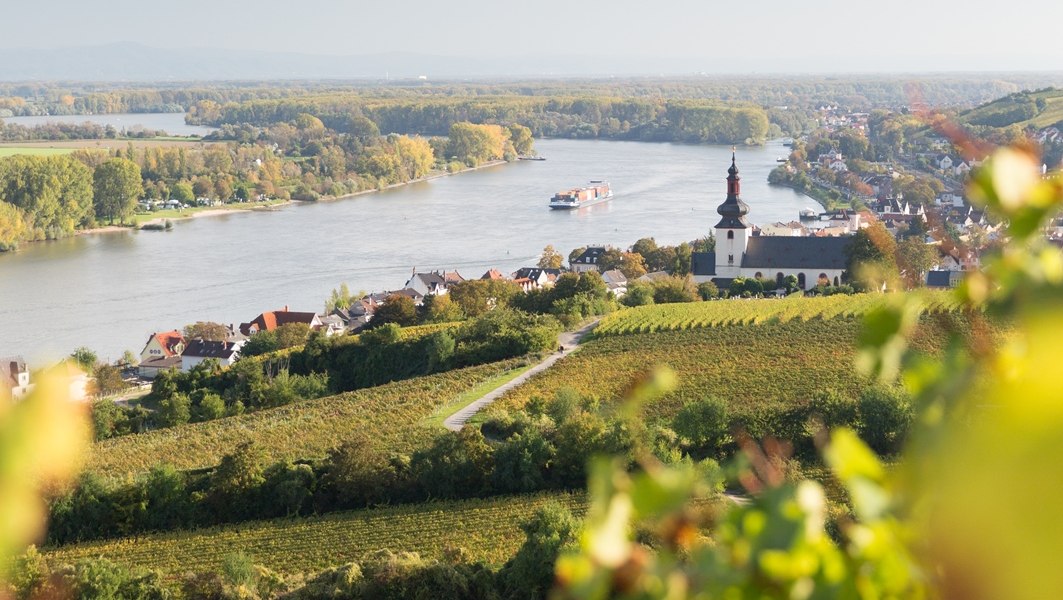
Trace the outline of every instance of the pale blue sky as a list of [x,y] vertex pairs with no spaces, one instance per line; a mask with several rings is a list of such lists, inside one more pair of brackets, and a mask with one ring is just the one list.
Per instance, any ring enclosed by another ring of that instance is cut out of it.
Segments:
[[767,1],[665,0],[512,0],[507,2],[475,0],[421,1],[254,0],[109,1],[52,0],[40,3],[7,3],[1,14],[5,25],[0,48],[76,46],[128,41],[166,48],[187,46],[342,55],[401,51],[456,56],[599,55],[704,59],[708,70],[728,59],[748,62],[762,70],[871,71],[928,70],[1063,70],[1063,44],[1059,43],[1058,28],[1063,21],[1063,1],[1035,0],[940,2],[933,0],[893,0],[889,2],[818,0]]

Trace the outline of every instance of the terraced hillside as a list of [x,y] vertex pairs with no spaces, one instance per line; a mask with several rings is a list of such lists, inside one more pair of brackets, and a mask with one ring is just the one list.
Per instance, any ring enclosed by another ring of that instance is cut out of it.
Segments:
[[81,559],[103,557],[122,564],[158,569],[167,573],[201,572],[218,569],[227,555],[241,551],[259,564],[284,573],[308,573],[362,559],[381,549],[417,552],[428,558],[441,558],[448,548],[464,548],[471,560],[498,566],[510,559],[525,539],[520,527],[543,505],[552,502],[565,506],[579,517],[587,510],[584,494],[543,493],[533,495],[409,505],[331,514],[313,518],[260,521],[195,531],[144,535],[134,538],[78,544],[45,551],[46,559],[57,564],[68,563]]
[[159,463],[169,463],[182,470],[213,466],[241,442],[252,439],[264,448],[274,461],[321,456],[356,431],[367,432],[385,448],[407,453],[440,431],[427,422],[434,413],[459,398],[462,393],[523,363],[520,358],[491,364],[422,377],[320,399],[306,401],[244,415],[115,438],[95,444],[86,469],[100,475],[118,477],[143,473]]

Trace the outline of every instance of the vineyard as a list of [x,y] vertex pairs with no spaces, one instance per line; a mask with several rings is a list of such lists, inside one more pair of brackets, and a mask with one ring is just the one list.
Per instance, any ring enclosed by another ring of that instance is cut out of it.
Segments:
[[[550,398],[558,388],[569,387],[584,395],[598,398],[606,408],[622,397],[626,388],[635,377],[656,365],[666,365],[677,373],[678,389],[643,409],[649,419],[669,419],[688,401],[709,396],[717,397],[739,410],[775,403],[804,402],[817,392],[830,389],[854,398],[870,384],[853,369],[857,338],[862,324],[858,318],[837,317],[829,319],[775,321],[756,326],[713,327],[683,331],[599,336],[585,344],[581,351],[560,361],[549,370],[534,377],[488,409],[486,416],[507,409],[517,409],[534,396]],[[945,336],[937,319],[923,318],[914,344],[921,350],[932,353],[940,350]],[[657,310],[685,305],[668,305]],[[952,320],[957,315],[941,315]]]
[[[642,333],[685,330],[728,325],[756,325],[773,322],[828,320],[838,317],[858,317],[890,300],[890,296],[880,294],[859,294],[854,296],[838,295],[814,297],[791,296],[784,299],[757,299],[716,301],[643,306],[617,312],[603,318],[593,334],[598,337]],[[957,307],[954,295],[947,292],[923,291],[926,312],[952,311]]]
[[440,559],[448,548],[465,548],[471,560],[498,566],[509,559],[525,540],[521,527],[539,507],[554,501],[581,517],[587,507],[583,494],[543,493],[534,495],[408,505],[329,514],[319,517],[251,522],[202,530],[148,535],[125,539],[79,544],[44,551],[48,560],[57,564],[74,562],[79,559],[103,557],[120,563],[156,569],[169,573],[218,569],[227,555],[242,551],[259,564],[284,573],[307,573],[361,559],[380,549],[419,552],[423,557]]
[[397,452],[408,452],[422,444],[439,432],[426,421],[435,411],[453,401],[464,392],[522,364],[520,358],[491,364],[422,377],[320,399],[305,401],[239,416],[169,428],[111,439],[96,444],[88,461],[87,470],[105,476],[118,477],[142,473],[163,462],[185,469],[214,466],[240,443],[250,439],[262,446],[273,460],[287,460],[320,456],[346,439],[347,435],[356,431],[367,433],[384,447]]

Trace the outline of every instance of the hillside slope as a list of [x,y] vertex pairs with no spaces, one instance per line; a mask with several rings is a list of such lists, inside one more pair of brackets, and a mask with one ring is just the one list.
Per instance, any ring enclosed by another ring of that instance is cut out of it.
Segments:
[[118,477],[140,474],[159,464],[168,463],[180,469],[190,469],[214,466],[240,443],[252,439],[265,449],[272,460],[289,460],[322,456],[330,449],[345,441],[351,432],[366,432],[384,448],[397,452],[409,452],[441,431],[426,422],[435,411],[447,405],[467,390],[521,364],[521,359],[506,361],[407,380],[330,397],[305,401],[249,414],[115,438],[94,444],[86,469],[100,475]]

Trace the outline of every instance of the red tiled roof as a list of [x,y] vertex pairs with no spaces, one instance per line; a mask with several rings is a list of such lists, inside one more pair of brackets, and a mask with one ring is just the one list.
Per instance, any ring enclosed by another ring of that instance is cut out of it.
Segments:
[[161,347],[166,357],[175,356],[179,354],[175,349],[179,344],[183,344],[185,340],[181,332],[177,330],[158,333],[153,334],[148,343],[153,339],[157,340]]
[[311,325],[316,315],[314,312],[298,312],[290,311],[286,310],[264,312],[249,323],[242,323],[239,330],[245,335],[250,335],[253,333],[263,331],[272,331],[283,325],[293,323],[303,323]]

